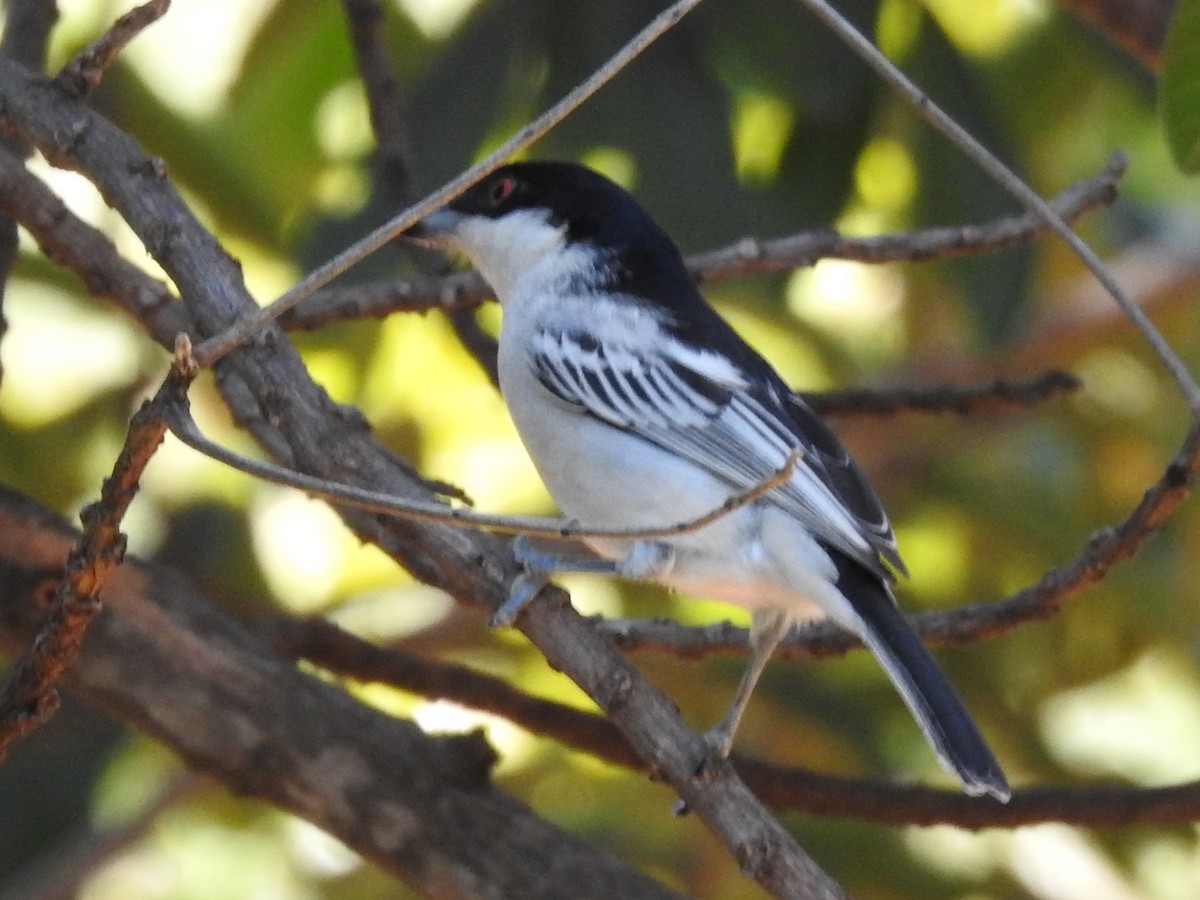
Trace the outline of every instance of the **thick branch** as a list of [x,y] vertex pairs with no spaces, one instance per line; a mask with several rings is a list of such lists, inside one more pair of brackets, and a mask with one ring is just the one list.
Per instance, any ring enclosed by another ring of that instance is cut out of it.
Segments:
[[[826,775],[799,768],[777,766],[735,754],[734,766],[755,793],[774,807],[829,817],[850,817],[894,826],[948,824],[964,828],[1009,827],[1052,821],[1092,827],[1188,824],[1200,817],[1200,782],[1153,788],[1137,786],[1039,787],[1017,790],[1008,804],[966,797],[961,792]],[[502,680],[457,664],[436,662],[370,644],[323,620],[279,619],[259,624],[259,629],[281,652],[309,661],[339,675],[366,682],[383,683],[430,698],[442,698],[505,718],[524,728],[617,765],[640,770],[646,768],[616,728],[601,716],[527,694]]]
[[[511,897],[666,898],[674,895],[587,844],[543,821],[488,783],[494,753],[480,734],[431,738],[412,725],[366,708],[335,687],[305,675],[197,595],[186,582],[133,561],[117,570],[104,594],[106,605],[68,678],[71,686],[121,719],[171,746],[192,768],[212,775],[239,793],[260,798],[308,819],[429,896]],[[36,600],[57,580],[75,533],[15,492],[0,488],[0,643],[10,648],[29,638],[43,618]]]

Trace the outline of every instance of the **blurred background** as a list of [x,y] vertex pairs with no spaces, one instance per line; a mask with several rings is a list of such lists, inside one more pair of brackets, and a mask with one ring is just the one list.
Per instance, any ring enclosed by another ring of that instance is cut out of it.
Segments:
[[[1067,368],[1085,387],[1025,412],[840,418],[833,423],[870,474],[891,513],[912,578],[900,587],[904,606],[923,610],[1004,597],[1072,557],[1095,529],[1122,519],[1161,472],[1187,428],[1186,406],[1140,340],[1058,241],[1044,240],[1014,250],[952,261],[876,266],[827,261],[788,275],[728,281],[705,292],[796,388],[965,384]],[[711,0],[531,151],[535,156],[581,159],[631,188],[688,253],[823,226],[863,235],[923,226],[982,223],[1016,206],[922,123],[794,0]],[[244,266],[250,288],[264,303],[396,210],[373,193],[373,140],[341,6],[331,0],[176,0],[170,12],[129,47],[93,102],[167,164],[173,184]],[[1047,196],[1101,170],[1117,147],[1132,161],[1117,205],[1085,216],[1079,227],[1197,370],[1200,186],[1174,171],[1155,120],[1154,77],[1092,29],[1044,0],[847,0],[838,5],[961,122]],[[1200,778],[1200,515],[1191,503],[1142,552],[1049,621],[938,655],[1017,785],[1110,783],[1150,786]],[[87,831],[131,828],[77,890],[84,898],[396,898],[406,890],[307,824],[203,782],[179,782],[183,767],[168,752],[81,704],[69,702],[48,728],[16,746],[0,773],[0,898],[12,899],[50,867],[62,870]],[[154,461],[127,524],[133,552],[181,568],[235,616],[322,615],[369,639],[498,674],[533,693],[590,709],[588,700],[513,631],[495,631],[354,539],[324,505],[226,469],[169,440]],[[390,0],[386,29],[403,95],[415,191],[434,189],[583,79],[658,11],[661,4],[540,0]],[[26,245],[6,299],[0,395],[0,478],[73,518],[110,469],[132,407],[165,371],[166,352]],[[1191,899],[1200,895],[1200,843],[1195,826],[1094,831],[1055,825],[974,834],[947,827],[897,829],[789,814],[785,823],[855,898]],[[340,401],[361,407],[381,439],[428,475],[461,486],[483,511],[553,512],[489,381],[437,313],[333,325],[294,337],[316,378]],[[471,711],[370,685],[349,686],[366,701],[436,731],[484,727],[502,756],[497,781],[537,811],[694,897],[762,897],[696,819],[670,816],[671,790]],[[738,743],[744,753],[833,773],[949,784],[875,662],[861,652],[839,661],[773,664],[749,709]],[[647,651],[634,659],[700,729],[720,718],[742,667],[741,659],[680,660]],[[742,617],[729,606],[581,577],[565,581],[581,611],[616,616],[668,615],[690,624]],[[122,1],[61,0],[51,72],[130,6]],[[152,268],[144,249],[81,178],[31,162],[80,214],[109,231],[130,259]],[[200,424],[225,444],[254,453],[204,384],[193,395]],[[348,275],[350,281],[399,274],[410,264],[389,247]],[[499,310],[484,307],[479,320],[494,331]]]

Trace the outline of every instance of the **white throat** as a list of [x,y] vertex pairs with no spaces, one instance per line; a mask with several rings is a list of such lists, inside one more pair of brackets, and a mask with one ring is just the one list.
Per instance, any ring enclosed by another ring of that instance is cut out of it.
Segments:
[[566,226],[549,224],[544,211],[524,209],[511,212],[500,218],[472,217],[464,219],[455,230],[455,242],[469,258],[495,292],[502,305],[519,290],[535,289],[577,280],[594,278],[596,271],[595,251],[586,247],[568,247],[566,243]]

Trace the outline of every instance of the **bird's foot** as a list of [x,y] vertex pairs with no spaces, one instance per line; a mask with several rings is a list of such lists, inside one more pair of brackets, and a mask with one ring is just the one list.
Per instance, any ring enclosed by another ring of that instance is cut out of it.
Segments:
[[508,596],[505,600],[493,613],[489,621],[489,626],[495,628],[509,626],[514,622],[521,611],[550,581],[546,573],[528,569],[515,578],[511,584]]

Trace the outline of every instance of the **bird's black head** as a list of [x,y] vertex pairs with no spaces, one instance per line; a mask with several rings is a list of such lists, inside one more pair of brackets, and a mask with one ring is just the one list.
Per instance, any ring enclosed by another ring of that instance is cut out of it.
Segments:
[[497,169],[422,223],[418,235],[444,238],[467,254],[502,298],[522,274],[556,265],[573,266],[596,279],[591,286],[642,295],[668,286],[690,285],[677,247],[629,193],[599,173],[573,162],[531,161],[510,164]]
[[628,192],[604,176],[580,164],[555,161],[530,161],[510,164],[500,168],[469,189],[449,205],[450,210],[469,215],[498,218],[517,210],[546,210],[549,224],[565,228],[568,243],[584,242],[600,247],[617,249],[639,241],[670,241],[649,215]]

